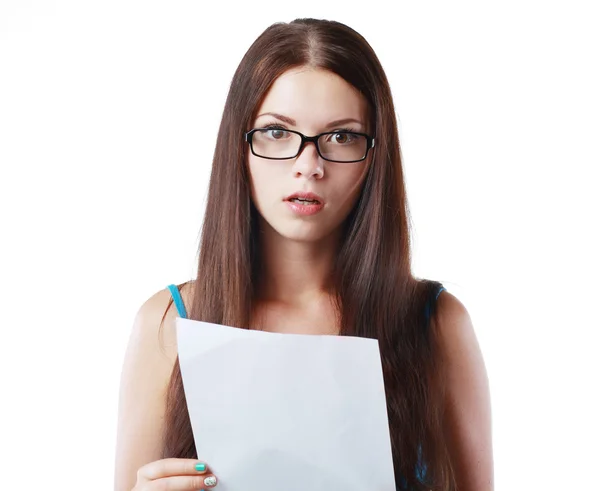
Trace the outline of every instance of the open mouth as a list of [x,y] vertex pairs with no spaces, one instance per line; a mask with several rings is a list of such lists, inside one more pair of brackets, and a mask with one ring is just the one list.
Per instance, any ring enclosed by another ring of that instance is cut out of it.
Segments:
[[320,204],[319,200],[310,199],[296,198],[292,198],[287,201],[291,202],[296,203],[303,205]]

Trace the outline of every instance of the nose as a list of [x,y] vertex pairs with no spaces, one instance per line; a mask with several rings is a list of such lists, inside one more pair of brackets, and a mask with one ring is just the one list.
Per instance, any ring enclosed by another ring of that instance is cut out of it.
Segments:
[[294,176],[299,178],[302,174],[309,179],[313,177],[319,179],[323,177],[324,173],[323,163],[317,151],[315,142],[306,142],[295,159],[293,167]]

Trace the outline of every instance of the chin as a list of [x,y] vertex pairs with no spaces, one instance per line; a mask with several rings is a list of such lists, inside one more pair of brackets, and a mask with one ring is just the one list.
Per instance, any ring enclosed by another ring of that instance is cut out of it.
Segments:
[[331,235],[332,231],[329,227],[325,227],[324,224],[315,224],[302,224],[305,226],[298,226],[298,224],[276,224],[274,228],[275,232],[279,234],[282,237],[291,241],[308,243],[322,241]]
[[314,242],[319,240],[323,238],[324,234],[316,230],[310,230],[302,231],[286,229],[284,226],[280,228],[276,228],[275,230],[281,237],[291,241],[298,242]]
[[316,242],[324,239],[330,235],[332,231],[330,225],[325,223],[325,220],[302,223],[293,219],[289,219],[286,217],[278,217],[264,216],[260,214],[261,227],[262,229],[285,239],[296,242],[303,242],[307,243]]

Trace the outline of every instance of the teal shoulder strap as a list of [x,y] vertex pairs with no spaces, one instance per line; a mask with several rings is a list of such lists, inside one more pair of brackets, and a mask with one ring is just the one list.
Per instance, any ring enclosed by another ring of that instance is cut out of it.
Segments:
[[172,284],[167,287],[170,291],[177,309],[179,316],[183,318],[187,318],[187,314],[181,295],[177,286]]

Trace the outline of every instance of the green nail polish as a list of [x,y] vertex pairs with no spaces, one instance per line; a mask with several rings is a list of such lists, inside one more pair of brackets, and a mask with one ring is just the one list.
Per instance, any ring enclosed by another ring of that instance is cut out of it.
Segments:
[[206,465],[202,463],[197,463],[199,464],[196,464],[195,468],[198,472],[202,472],[206,470]]

